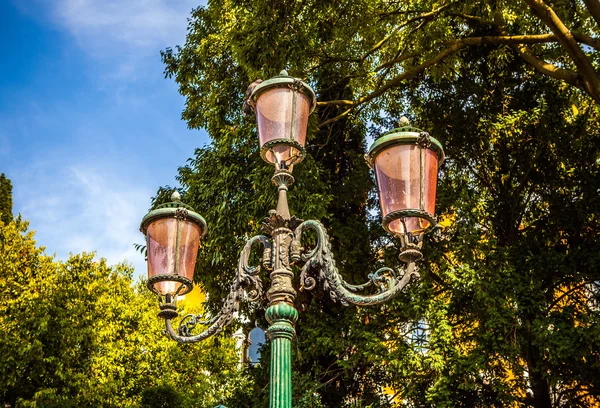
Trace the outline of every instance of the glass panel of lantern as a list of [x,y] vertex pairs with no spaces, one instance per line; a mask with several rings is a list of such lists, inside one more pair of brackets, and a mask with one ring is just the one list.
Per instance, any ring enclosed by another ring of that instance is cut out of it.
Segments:
[[172,202],[159,207],[155,210],[149,212],[142,221],[141,230],[146,235],[147,245],[148,275],[148,287],[154,292],[161,296],[169,296],[182,295],[189,292],[192,288],[194,269],[200,241],[206,232],[206,224],[203,218],[189,207],[179,202]]
[[390,131],[375,141],[369,152],[370,161],[375,171],[381,209],[384,222],[384,228],[394,235],[403,235],[416,236],[432,228],[434,221],[437,179],[438,168],[444,158],[444,154],[441,144],[433,138],[427,136],[426,143],[422,143],[425,133],[416,128],[404,127]]
[[305,83],[298,79],[289,76],[283,70],[280,75],[260,83],[253,91],[251,97],[254,101],[259,135],[259,141],[263,159],[269,163],[276,164],[283,169],[301,161],[304,156],[303,150],[305,143],[309,116],[316,104],[314,91]]

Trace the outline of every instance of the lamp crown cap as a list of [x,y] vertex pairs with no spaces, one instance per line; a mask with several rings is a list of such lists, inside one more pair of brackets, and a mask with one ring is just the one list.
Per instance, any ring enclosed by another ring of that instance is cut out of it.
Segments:
[[171,197],[170,197],[173,202],[180,202],[181,200],[181,196],[178,191],[174,191],[171,195]]
[[408,126],[410,125],[410,121],[406,116],[402,116],[399,120],[399,122],[398,122],[400,127]]
[[284,69],[280,71],[279,76],[289,76],[287,70]]

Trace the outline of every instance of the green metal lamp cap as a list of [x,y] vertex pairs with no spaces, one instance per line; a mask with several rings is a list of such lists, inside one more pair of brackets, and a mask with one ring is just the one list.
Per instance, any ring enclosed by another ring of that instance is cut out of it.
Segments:
[[311,105],[310,112],[312,113],[316,106],[316,95],[313,89],[306,83],[300,79],[288,75],[287,70],[282,70],[279,75],[264,81],[257,85],[252,92],[251,99],[255,102],[261,93],[273,88],[277,88],[286,87],[296,91],[301,92],[308,96],[311,101]]
[[438,156],[440,165],[443,162],[445,157],[442,145],[438,140],[432,137],[426,132],[418,128],[411,126],[407,118],[403,116],[399,122],[400,127],[395,128],[385,133],[374,141],[365,157],[368,164],[372,168],[376,156],[384,149],[392,145],[412,144],[419,145],[425,136],[427,142],[427,147],[435,152]]
[[158,206],[157,208],[148,212],[143,218],[140,227],[140,231],[145,235],[146,235],[149,224],[154,221],[161,218],[176,218],[188,220],[198,225],[201,230],[201,238],[205,236],[207,232],[207,224],[203,217],[194,211],[192,207],[181,202],[181,196],[176,190],[171,196],[172,201]]

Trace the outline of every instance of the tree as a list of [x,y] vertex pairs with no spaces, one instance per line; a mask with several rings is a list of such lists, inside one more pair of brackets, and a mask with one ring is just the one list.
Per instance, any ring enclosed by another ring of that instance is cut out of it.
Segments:
[[[415,1],[408,2],[358,1],[347,3],[312,1],[296,4],[289,2],[278,4],[222,1],[204,11],[201,7],[195,11],[187,47],[180,48],[176,55],[168,48],[164,54],[168,74],[180,76],[181,91],[191,101],[183,115],[193,127],[203,126],[219,115],[219,111],[198,115],[205,102],[231,97],[230,91],[209,85],[218,81],[235,82],[235,77],[218,77],[218,67],[228,65],[224,72],[235,76],[245,70],[251,77],[276,74],[272,71],[262,72],[265,67],[281,67],[292,61],[299,73],[318,78],[323,71],[330,71],[332,76],[322,89],[352,90],[346,94],[319,95],[319,106],[343,109],[329,121],[338,120],[357,108],[375,110],[386,104],[388,91],[423,73],[433,77],[451,76],[462,60],[461,53],[472,47],[493,47],[495,55],[515,55],[539,73],[579,89],[600,104],[600,82],[597,51],[600,47],[600,9],[595,1],[547,3],[541,0],[493,2],[451,2]],[[192,44],[197,44],[213,63],[206,66],[196,57]],[[202,83],[188,80],[194,76],[194,68],[203,70],[206,76]],[[220,15],[209,16],[211,10],[227,10]],[[327,126],[328,121],[321,121],[318,126]],[[229,48],[224,56],[218,50]]]
[[233,340],[223,339],[220,346],[208,344],[193,347],[177,345],[162,333],[161,321],[156,316],[156,301],[141,284],[133,285],[131,268],[126,265],[108,266],[105,260],[95,260],[94,254],[73,255],[64,263],[44,254],[44,249],[37,246],[25,222],[0,223],[0,295],[3,300],[0,307],[0,402],[3,406],[34,407],[79,407],[83,406],[124,407],[139,406],[143,397],[167,389],[182,407],[212,407],[238,387],[247,383],[240,378]]
[[5,224],[11,221],[13,216],[12,213],[12,183],[3,172],[0,176],[0,218]]
[[166,386],[160,386],[143,390],[141,407],[148,408],[182,408],[182,398],[179,392],[173,387],[168,385]]
[[[584,406],[598,400],[598,283],[599,156],[596,57],[587,47],[597,48],[598,26],[588,16],[595,14],[594,4],[553,3],[553,10],[541,2],[451,3],[415,2],[238,2],[218,1],[193,11],[185,46],[163,52],[167,76],[174,77],[187,101],[183,116],[191,128],[206,128],[212,140],[178,171],[185,199],[208,219],[209,233],[201,248],[196,279],[206,288],[216,309],[232,276],[243,240],[261,229],[257,221],[274,205],[269,168],[260,164],[253,123],[242,115],[241,104],[245,87],[257,77],[265,79],[285,67],[293,75],[305,76],[317,91],[318,108],[309,125],[308,158],[294,170],[297,182],[291,189],[293,212],[303,218],[322,218],[333,235],[334,254],[342,272],[348,281],[361,281],[381,263],[394,264],[393,249],[376,251],[391,242],[380,228],[372,180],[362,159],[367,139],[391,128],[400,116],[410,110],[415,123],[443,141],[449,157],[441,171],[438,208],[445,226],[435,245],[426,245],[423,280],[394,302],[376,309],[341,308],[320,294],[304,294],[298,301],[307,307],[298,324],[298,347],[295,353],[295,401],[310,406],[388,406],[393,403],[382,387],[387,386],[413,406]],[[418,354],[402,334],[407,322],[426,319],[430,328],[428,352]],[[267,379],[264,371],[254,370],[258,391]],[[572,43],[585,44],[582,57]]]
[[[424,390],[435,406],[444,406],[444,401],[453,401],[453,405],[504,406],[517,403],[538,407],[553,406],[590,406],[598,402],[598,334],[600,319],[597,306],[598,286],[598,208],[598,108],[594,103],[572,91],[539,76],[533,76],[517,57],[489,64],[489,55],[481,55],[481,50],[467,55],[470,66],[463,69],[454,81],[436,81],[426,77],[407,93],[417,114],[428,120],[431,131],[445,141],[449,158],[443,170],[444,175],[439,207],[452,221],[428,257],[432,290],[438,292],[436,320],[432,325],[432,341],[438,342],[428,357],[431,361]],[[407,388],[419,389],[410,379],[404,378]],[[444,375],[431,375],[434,368]]]

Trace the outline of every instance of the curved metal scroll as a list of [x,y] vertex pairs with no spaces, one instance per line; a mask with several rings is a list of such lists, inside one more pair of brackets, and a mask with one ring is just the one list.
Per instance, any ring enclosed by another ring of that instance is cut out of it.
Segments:
[[[382,303],[394,297],[403,290],[413,277],[418,278],[419,274],[415,269],[415,262],[408,263],[404,274],[399,280],[393,269],[384,267],[369,275],[369,282],[359,285],[353,285],[344,281],[335,264],[332,253],[328,235],[325,228],[319,221],[310,220],[304,222],[296,228],[294,235],[297,243],[301,242],[302,232],[306,229],[313,229],[317,234],[317,242],[314,248],[301,255],[301,260],[305,262],[300,275],[300,281],[303,289],[310,290],[316,286],[316,279],[308,275],[310,271],[318,270],[317,280],[322,283],[324,290],[329,292],[332,299],[344,305],[351,303],[358,305],[372,305]],[[362,295],[355,292],[363,291],[371,287],[377,288],[377,293],[370,295]]]
[[[202,320],[202,315],[186,315],[182,320],[177,333],[172,325],[171,319],[165,319],[166,323],[166,330],[170,337],[175,340],[182,343],[189,343],[201,341],[211,336],[219,333],[233,320],[235,312],[239,311],[239,304],[243,297],[243,292],[246,291],[249,301],[255,301],[261,298],[263,294],[262,283],[259,276],[260,267],[248,266],[249,257],[253,246],[260,241],[263,245],[265,249],[265,253],[270,252],[272,245],[266,236],[261,235],[253,237],[247,241],[240,255],[237,272],[236,276],[232,282],[230,288],[230,292],[225,300],[224,304],[218,315],[208,321]],[[191,333],[197,324],[204,325],[209,325],[209,327],[201,333],[193,336]],[[269,260],[263,260],[263,264],[268,264]]]

